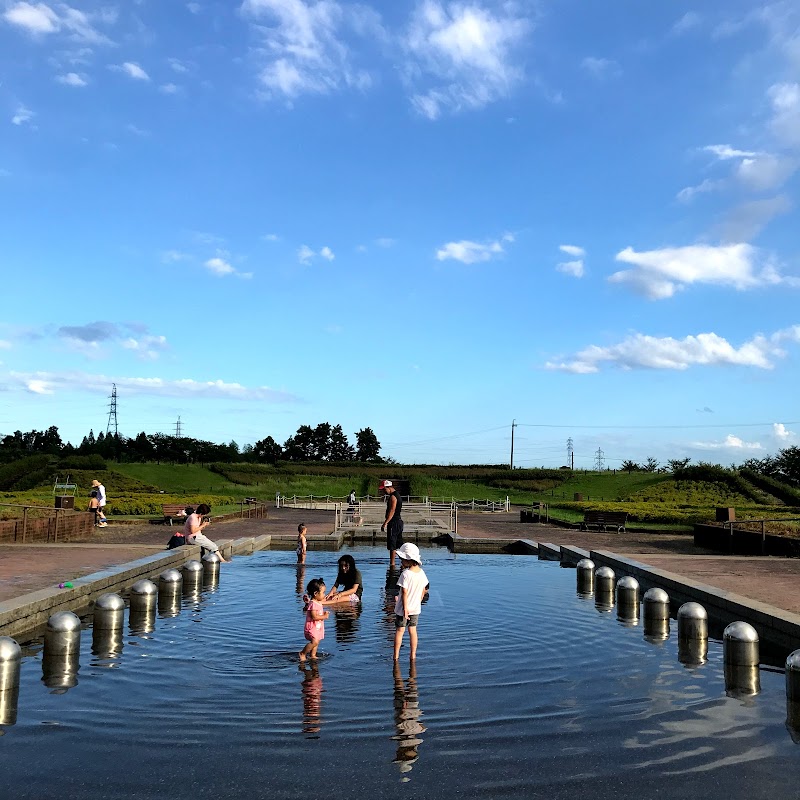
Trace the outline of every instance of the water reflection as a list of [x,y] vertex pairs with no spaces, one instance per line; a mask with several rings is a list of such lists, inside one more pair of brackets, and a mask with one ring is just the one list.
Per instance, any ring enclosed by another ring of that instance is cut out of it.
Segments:
[[354,641],[360,626],[359,619],[362,612],[361,603],[355,606],[348,605],[341,608],[334,606],[329,607],[329,610],[333,612],[336,638],[338,643],[346,643]]
[[296,569],[296,580],[295,591],[298,596],[302,596],[305,592],[305,573],[306,569],[304,563],[298,563]]
[[395,624],[395,604],[397,592],[397,584],[401,570],[399,567],[389,567],[386,571],[384,589],[382,599],[382,606],[383,610],[382,621],[387,634],[387,638],[393,645],[396,627]]
[[407,773],[411,771],[419,756],[418,749],[423,741],[420,736],[426,729],[420,720],[423,714],[419,704],[419,695],[416,677],[416,664],[411,661],[408,679],[404,682],[399,662],[395,662],[393,671],[394,685],[394,719],[397,732],[392,739],[397,741],[397,749],[393,763],[398,764],[401,773]]
[[79,657],[80,653],[76,651],[68,654],[45,655],[42,660],[43,682],[47,687],[53,689],[53,694],[61,694],[78,684],[78,672],[80,668]]
[[323,683],[316,663],[307,661],[299,665],[299,671],[304,674],[301,686],[303,705],[303,715],[302,730],[306,737],[312,739],[320,738]]
[[19,692],[19,685],[17,684],[4,691],[0,691],[0,726],[5,725],[14,725],[17,720]]
[[119,658],[122,652],[123,646],[123,631],[121,628],[116,630],[102,629],[94,628],[93,633],[92,654],[99,657],[91,662],[93,666],[113,667],[118,666]]

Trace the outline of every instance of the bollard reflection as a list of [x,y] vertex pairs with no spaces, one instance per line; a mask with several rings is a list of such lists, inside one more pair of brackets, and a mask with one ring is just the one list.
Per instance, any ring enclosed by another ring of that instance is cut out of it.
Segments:
[[644,638],[652,643],[660,643],[669,638],[670,632],[670,622],[669,618],[657,619],[645,617],[644,622]]
[[67,653],[52,655],[45,655],[42,660],[42,669],[43,673],[42,682],[49,688],[53,689],[55,693],[63,693],[78,684],[78,672],[80,668],[79,652],[73,651]]
[[97,666],[105,666],[112,667],[117,665],[118,657],[121,655],[123,647],[123,630],[113,630],[93,629],[92,654],[101,659],[101,662],[92,662]]
[[786,727],[794,744],[800,744],[800,701],[793,700],[787,697],[787,708]]
[[306,661],[298,667],[303,676],[301,688],[303,703],[303,715],[302,730],[306,738],[317,739],[321,730],[322,712],[322,699],[323,685],[317,664]]
[[129,629],[131,634],[136,635],[146,634],[152,632],[155,627],[155,618],[156,610],[154,606],[144,611],[135,611],[131,610],[129,614]]
[[725,664],[724,668],[725,688],[727,696],[742,699],[748,699],[760,693],[760,673],[757,665],[737,665]]
[[599,587],[596,587],[594,598],[597,611],[601,613],[610,613],[614,607],[614,594],[613,590],[600,589]]
[[701,640],[697,639],[679,639],[678,646],[678,658],[680,663],[689,668],[700,666],[706,663],[708,650],[708,643],[706,639]]
[[417,681],[416,664],[411,661],[408,679],[404,683],[399,663],[395,661],[393,670],[394,688],[394,715],[396,734],[392,738],[397,741],[397,749],[393,763],[397,764],[401,773],[409,773],[419,756],[418,749],[423,741],[420,736],[426,729],[421,721],[423,713],[420,707]]
[[7,690],[0,692],[0,726],[5,725],[13,725],[17,722],[19,691],[19,684]]

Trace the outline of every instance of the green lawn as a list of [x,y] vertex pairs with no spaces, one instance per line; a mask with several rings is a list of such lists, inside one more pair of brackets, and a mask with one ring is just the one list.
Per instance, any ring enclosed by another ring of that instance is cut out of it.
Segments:
[[637,472],[629,473],[617,471],[616,473],[611,472],[593,473],[574,473],[559,487],[536,495],[535,500],[545,502],[552,498],[572,500],[575,493],[583,494],[585,500],[595,500],[608,501],[628,498],[646,488],[665,482],[672,482],[672,475]]

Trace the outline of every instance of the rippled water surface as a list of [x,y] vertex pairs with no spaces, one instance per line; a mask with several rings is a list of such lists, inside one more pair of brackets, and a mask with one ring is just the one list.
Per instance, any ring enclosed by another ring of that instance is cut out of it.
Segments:
[[121,651],[112,658],[93,656],[91,630],[83,630],[78,684],[66,691],[49,689],[42,681],[41,647],[34,644],[23,662],[17,724],[0,730],[0,777],[14,800],[53,798],[319,798],[471,797],[546,798],[783,798],[799,796],[800,750],[787,733],[783,674],[762,669],[760,695],[744,699],[725,694],[720,644],[711,641],[707,664],[689,669],[678,661],[675,631],[658,645],[644,640],[641,627],[628,627],[575,594],[575,571],[526,556],[453,556],[442,550],[424,551],[431,591],[420,618],[420,649],[416,670],[410,669],[405,646],[398,669],[392,669],[392,582],[383,549],[352,548],[365,583],[362,610],[331,611],[318,665],[299,668],[296,653],[304,645],[301,588],[311,577],[335,578],[337,553],[311,551],[303,574],[289,552],[263,552],[223,565],[219,587],[185,603],[176,617],[157,617],[152,632],[131,632],[127,618]]

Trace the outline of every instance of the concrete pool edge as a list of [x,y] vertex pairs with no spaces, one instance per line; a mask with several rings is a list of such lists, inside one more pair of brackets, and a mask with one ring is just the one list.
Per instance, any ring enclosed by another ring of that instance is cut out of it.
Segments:
[[[200,558],[200,547],[188,545],[148,556],[94,572],[71,581],[74,587],[62,589],[55,587],[36,590],[8,600],[0,602],[0,636],[14,636],[30,632],[44,624],[53,613],[64,610],[85,611],[101,593],[126,591],[137,580],[155,577],[166,569],[179,567],[187,561]],[[222,540],[218,542],[222,553],[227,559],[232,555],[246,555],[270,546],[270,535],[244,537],[233,540]]]

